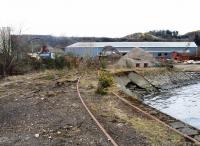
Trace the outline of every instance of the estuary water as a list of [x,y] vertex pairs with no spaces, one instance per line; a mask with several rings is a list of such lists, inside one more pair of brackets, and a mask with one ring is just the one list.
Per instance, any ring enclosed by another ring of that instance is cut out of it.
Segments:
[[200,83],[196,84],[186,86],[179,88],[173,89],[156,96],[148,98],[148,97],[144,99],[144,102],[148,105],[157,109],[171,116],[199,129],[200,129]]

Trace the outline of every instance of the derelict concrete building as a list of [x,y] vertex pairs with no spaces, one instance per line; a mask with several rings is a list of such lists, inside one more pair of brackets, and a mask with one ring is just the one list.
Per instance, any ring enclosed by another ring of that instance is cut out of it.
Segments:
[[65,49],[65,53],[71,53],[75,55],[75,56],[86,57],[94,57],[100,55],[103,49],[106,47],[110,46],[118,50],[120,53],[125,54],[132,50],[134,48],[141,48],[150,53],[156,58],[156,57],[160,57],[171,58],[173,52],[182,53],[187,53],[191,56],[196,56],[198,52],[198,48],[196,44],[193,42],[80,42],[76,43],[66,47]]

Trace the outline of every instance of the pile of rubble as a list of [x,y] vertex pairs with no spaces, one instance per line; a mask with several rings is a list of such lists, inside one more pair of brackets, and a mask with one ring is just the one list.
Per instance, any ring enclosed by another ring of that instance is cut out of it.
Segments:
[[121,58],[116,65],[117,67],[124,68],[143,67],[149,67],[153,66],[156,62],[156,61],[152,54],[149,53],[140,48],[133,48],[132,51],[131,51]]

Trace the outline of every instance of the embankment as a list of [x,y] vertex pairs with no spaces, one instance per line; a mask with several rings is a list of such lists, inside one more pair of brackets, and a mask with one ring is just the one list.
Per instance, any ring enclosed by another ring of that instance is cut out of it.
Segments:
[[186,72],[178,70],[163,68],[149,68],[145,69],[139,69],[131,71],[124,71],[116,73],[115,76],[116,81],[122,90],[129,95],[134,96],[140,99],[142,97],[146,95],[156,93],[162,90],[170,90],[170,89],[196,83],[200,81],[200,73],[198,72]]

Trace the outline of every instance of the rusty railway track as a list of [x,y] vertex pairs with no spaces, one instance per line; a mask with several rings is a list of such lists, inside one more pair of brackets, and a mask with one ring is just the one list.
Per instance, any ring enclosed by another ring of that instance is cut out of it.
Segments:
[[112,92],[115,97],[124,103],[137,111],[145,116],[149,117],[149,118],[158,122],[164,126],[170,129],[184,137],[191,142],[196,144],[200,145],[200,130],[189,125],[181,121],[163,113],[143,103],[143,102],[136,99],[134,99],[129,96],[128,96],[121,92],[118,93]]
[[[145,116],[152,119],[156,121],[184,137],[191,142],[200,145],[200,130],[189,125],[181,121],[163,113],[154,108],[151,107],[136,99],[134,99],[129,96],[128,96],[121,92],[115,93],[116,92],[112,92],[113,95],[122,102],[134,109]],[[100,123],[97,119],[92,113],[86,104],[82,97],[80,93],[79,88],[80,76],[76,84],[76,87],[77,93],[84,107],[94,121],[102,132],[107,138],[110,143],[114,146],[119,146],[117,143],[109,134]],[[21,89],[20,91],[19,91],[9,94],[1,96],[0,97],[1,98],[2,98],[23,92]],[[36,92],[38,92],[38,90],[34,90],[34,91],[27,92],[26,95],[29,94]]]
[[[76,85],[76,89],[78,96],[80,99],[84,107],[94,121],[103,133],[107,138],[108,142],[109,142],[114,146],[119,146],[115,141],[108,133],[96,118],[89,109],[82,97],[80,93],[79,88],[80,77],[79,77],[77,82]],[[42,90],[41,88],[40,90],[36,90],[25,92],[23,90],[19,90],[5,95],[0,96],[0,99],[3,98],[11,96],[14,96],[19,95],[17,96],[24,95],[29,95],[29,94],[38,92]]]
[[[143,115],[151,119],[156,121],[169,129],[177,133],[185,138],[186,140],[198,145],[200,145],[200,130],[185,123],[168,115],[161,112],[156,109],[151,107],[136,99],[134,99],[121,92],[118,93],[112,92],[115,97],[119,100],[132,108]],[[79,91],[79,85],[80,79],[79,77],[77,84],[77,91],[80,99],[86,109],[92,118],[100,129],[111,142],[114,146],[118,146],[118,145],[114,140],[107,132],[95,117],[89,109],[82,98]]]
[[78,95],[84,107],[91,117],[96,124],[107,138],[109,142],[110,141],[111,142],[113,146],[118,146],[118,145],[115,141],[104,128],[97,119],[92,113],[86,104],[82,97],[80,93],[79,88],[80,76],[77,82],[77,86],[76,87]]

